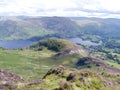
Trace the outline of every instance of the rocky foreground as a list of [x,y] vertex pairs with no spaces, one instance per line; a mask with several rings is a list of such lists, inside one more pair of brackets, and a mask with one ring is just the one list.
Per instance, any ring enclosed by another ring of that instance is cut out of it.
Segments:
[[13,73],[5,71],[6,70],[0,69],[0,90],[120,90],[119,85],[120,87],[119,83],[109,80],[101,75],[99,75],[96,73],[91,72],[87,70],[81,70],[71,69],[61,66],[57,67],[55,67],[51,69],[44,75],[42,79],[31,82],[25,82],[25,80],[21,77]]

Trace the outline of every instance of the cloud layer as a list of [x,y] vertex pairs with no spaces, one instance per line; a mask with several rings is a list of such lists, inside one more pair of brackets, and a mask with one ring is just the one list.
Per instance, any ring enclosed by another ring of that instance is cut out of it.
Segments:
[[9,16],[20,15],[37,16],[81,16],[94,17],[111,18],[120,18],[120,0],[0,0],[0,15]]

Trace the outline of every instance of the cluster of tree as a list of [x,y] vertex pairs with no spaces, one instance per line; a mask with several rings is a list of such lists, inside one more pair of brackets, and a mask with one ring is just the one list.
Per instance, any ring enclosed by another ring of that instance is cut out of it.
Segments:
[[114,61],[114,62],[118,62],[116,63],[120,64],[120,61],[117,55],[113,55],[110,53],[109,53],[105,56],[108,56],[106,57]]
[[92,46],[88,47],[89,52],[94,53],[95,52],[99,52],[106,53],[106,54],[110,52],[106,50],[105,49],[102,45],[97,45],[99,46]]
[[105,43],[105,47],[112,49],[119,48],[120,48],[120,42],[119,42],[115,40],[109,40],[109,41]]
[[114,53],[116,53],[120,54],[120,49],[116,48],[114,49]]
[[[120,64],[120,60],[118,56],[119,55],[116,55],[120,53],[120,49],[115,47],[113,49],[113,46],[112,45],[117,46],[118,45],[114,45],[115,43],[109,43],[109,45],[110,47],[108,47],[107,48],[103,46],[105,45],[93,46],[88,47],[89,53],[100,52],[101,52],[105,55],[104,56],[103,55],[104,59],[109,59],[119,64]],[[113,54],[113,53],[117,53],[117,54]],[[111,46],[110,45],[111,44],[112,44]],[[106,43],[107,45],[107,42]]]
[[52,50],[58,52],[62,50],[64,50],[62,49],[66,46],[64,45],[66,44],[62,43],[63,42],[56,39],[45,39],[47,40],[43,40],[34,45],[31,46],[31,48],[38,48],[36,49],[41,50],[45,47],[46,47],[50,50]]

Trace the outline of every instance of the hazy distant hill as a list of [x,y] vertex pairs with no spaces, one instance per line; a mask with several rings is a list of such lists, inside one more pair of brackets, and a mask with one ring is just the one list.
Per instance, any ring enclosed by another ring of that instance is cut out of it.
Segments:
[[20,16],[18,17],[1,17],[0,20],[0,40],[5,40],[22,39],[38,38],[45,37],[59,37],[63,38],[76,37],[80,37],[86,35],[95,35],[99,37],[107,37],[118,38],[119,40],[120,36],[119,37],[120,29],[120,19],[108,19],[92,18],[76,17],[72,18],[62,17],[25,17]]
[[27,39],[37,36],[44,36],[48,34],[52,34],[55,32],[51,31],[53,30],[49,31],[45,29],[39,25],[38,26],[38,22],[34,22],[34,21],[27,20],[24,18],[22,18],[22,19],[18,17],[19,18],[15,17],[10,17],[12,18],[4,18],[2,19],[1,17],[0,24],[0,39],[2,40],[6,40],[21,39]]
[[76,22],[77,22],[78,26],[79,24],[81,28],[80,30],[85,34],[94,35],[98,35],[102,37],[106,37],[104,38],[108,37],[119,38],[120,40],[119,32],[120,34],[120,19],[116,19],[110,18],[106,19],[96,18],[87,18],[84,17],[80,18],[70,18],[73,20]]

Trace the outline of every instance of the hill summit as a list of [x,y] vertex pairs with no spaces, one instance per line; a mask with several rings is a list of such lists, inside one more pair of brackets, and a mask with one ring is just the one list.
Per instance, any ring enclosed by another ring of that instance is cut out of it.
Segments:
[[77,45],[67,40],[63,39],[54,38],[50,38],[48,39],[44,39],[38,42],[37,42],[30,46],[30,49],[33,49],[39,51],[39,50],[43,50],[45,48],[49,49],[47,50],[55,51],[57,54],[54,56],[56,57],[68,55],[75,54],[73,53],[81,54],[86,52]]

